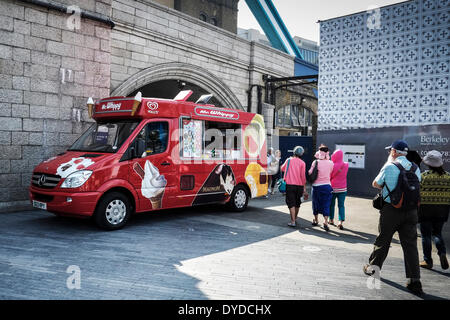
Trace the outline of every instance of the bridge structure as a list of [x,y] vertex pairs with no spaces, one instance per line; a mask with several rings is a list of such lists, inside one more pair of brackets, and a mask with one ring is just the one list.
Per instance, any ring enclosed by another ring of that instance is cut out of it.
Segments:
[[295,76],[316,75],[318,74],[318,66],[306,61],[303,54],[294,41],[272,1],[273,0],[245,0],[248,6],[262,28],[273,47],[289,54],[295,57],[295,71],[294,69]]

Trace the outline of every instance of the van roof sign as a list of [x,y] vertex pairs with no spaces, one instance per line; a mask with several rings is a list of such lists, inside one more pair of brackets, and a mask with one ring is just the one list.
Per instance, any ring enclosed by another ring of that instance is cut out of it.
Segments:
[[110,97],[95,101],[93,117],[95,120],[117,118],[129,119],[138,118],[142,119],[159,117],[168,118],[177,118],[181,116],[205,120],[209,118],[212,121],[217,121],[242,123],[246,123],[248,119],[253,118],[254,114],[235,109],[218,107],[210,104],[201,104],[185,101],[192,93],[191,89],[177,95],[176,99],[146,98],[142,97],[140,101],[133,97]]

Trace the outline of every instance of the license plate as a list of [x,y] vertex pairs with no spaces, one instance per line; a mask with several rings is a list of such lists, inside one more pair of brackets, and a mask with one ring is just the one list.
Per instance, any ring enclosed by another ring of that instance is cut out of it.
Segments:
[[40,201],[33,200],[33,207],[45,210],[47,209],[47,204],[43,202],[38,202]]

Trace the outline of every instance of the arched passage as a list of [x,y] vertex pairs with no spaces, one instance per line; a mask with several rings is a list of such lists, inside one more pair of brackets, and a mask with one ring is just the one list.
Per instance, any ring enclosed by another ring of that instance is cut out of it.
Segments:
[[[184,82],[189,85],[200,88],[205,93],[212,93],[218,104],[223,107],[243,110],[243,107],[235,95],[224,82],[208,71],[198,66],[182,63],[167,63],[156,65],[143,70],[132,76],[112,92],[111,96],[128,96],[141,89],[156,83],[163,83],[174,86]],[[178,89],[182,89],[181,85]]]

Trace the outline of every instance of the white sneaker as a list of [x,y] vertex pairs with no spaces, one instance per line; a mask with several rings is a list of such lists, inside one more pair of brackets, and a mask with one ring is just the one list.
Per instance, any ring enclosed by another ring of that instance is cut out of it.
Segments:
[[268,192],[269,193],[273,192],[272,191],[269,187]]

